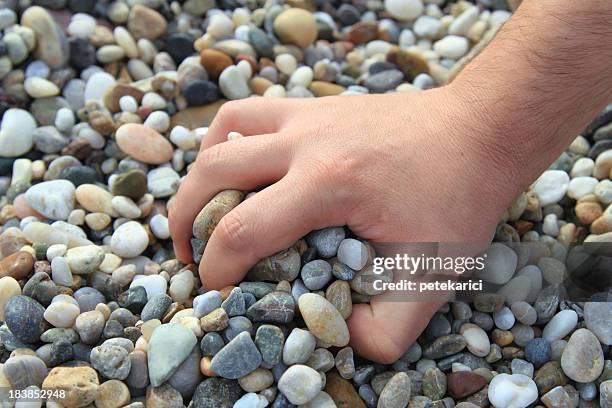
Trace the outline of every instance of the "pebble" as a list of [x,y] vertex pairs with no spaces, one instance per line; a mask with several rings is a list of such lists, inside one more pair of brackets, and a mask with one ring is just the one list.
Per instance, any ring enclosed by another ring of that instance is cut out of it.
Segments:
[[285,337],[281,329],[276,326],[265,324],[258,328],[255,337],[255,343],[261,354],[262,358],[262,365],[272,367],[279,363],[283,354],[284,343]]
[[469,48],[469,43],[467,39],[463,37],[455,35],[448,35],[442,39],[435,42],[433,46],[433,50],[437,52],[441,57],[453,59],[455,60],[460,58],[468,52]]
[[167,167],[160,167],[149,172],[147,176],[147,185],[148,191],[152,194],[154,198],[161,198],[170,196],[177,192],[180,180],[180,176],[174,169]]
[[480,271],[477,272],[477,276],[488,282],[500,285],[506,284],[511,279],[515,272],[518,262],[518,256],[511,248],[501,243],[493,243],[486,252],[486,259],[484,268]]
[[78,333],[82,343],[91,345],[96,344],[100,337],[104,328],[105,318],[103,314],[97,310],[92,310],[81,313],[76,319],[74,328]]
[[73,303],[63,302],[52,302],[44,312],[44,319],[55,327],[62,328],[69,328],[73,326],[77,317],[80,313],[79,307]]
[[464,338],[467,344],[468,350],[473,354],[479,357],[485,357],[489,354],[490,350],[490,344],[489,339],[485,331],[481,328],[474,324],[467,323],[461,326],[460,333]]
[[21,24],[31,29],[35,33],[36,39],[36,48],[34,54],[37,58],[45,62],[51,68],[59,68],[67,63],[69,56],[69,50],[67,40],[63,31],[56,23],[54,19],[44,8],[37,6],[33,6],[26,9],[21,18]]
[[0,157],[18,157],[28,152],[33,147],[33,134],[37,126],[35,119],[27,110],[12,108],[5,111],[2,117],[2,121],[0,125]]
[[288,323],[292,321],[295,313],[295,301],[293,296],[288,293],[280,291],[274,291],[266,295],[249,307],[245,314],[254,322],[279,323]]
[[128,353],[124,348],[117,346],[103,344],[103,345],[93,348],[91,352],[90,359],[92,365],[96,370],[109,379],[125,380],[129,374],[131,366],[131,362]]
[[546,325],[542,333],[542,337],[550,342],[561,339],[571,332],[575,328],[578,321],[578,316],[574,310],[562,310],[555,315]]
[[11,277],[17,280],[25,279],[32,271],[35,260],[33,256],[28,251],[17,251],[10,255],[0,261],[0,277]]
[[547,206],[545,205],[556,203],[562,199],[568,190],[570,180],[568,175],[565,171],[557,170],[547,170],[540,176],[532,186],[533,190],[537,195],[541,206]]
[[35,300],[29,297],[21,295],[17,295],[10,298],[6,303],[4,309],[5,323],[13,334],[22,341],[29,343],[35,343],[39,341],[40,337],[44,330],[44,321],[43,317],[45,310],[43,306]]
[[98,374],[93,368],[86,366],[80,366],[72,367],[64,366],[62,367],[56,367],[51,370],[45,379],[42,385],[43,389],[66,389],[67,391],[64,395],[56,400],[65,406],[83,407],[93,403],[98,395],[99,385]]
[[66,252],[65,258],[72,273],[82,275],[90,274],[96,271],[100,266],[105,256],[103,249],[95,245],[87,245],[79,247],[71,248]]
[[98,390],[98,394],[95,400],[96,407],[103,408],[114,408],[128,405],[131,397],[128,387],[120,381],[116,380],[110,380],[101,384]]
[[311,232],[306,238],[309,245],[315,247],[319,256],[326,258],[330,258],[337,255],[340,244],[344,240],[346,235],[343,227],[331,227]]
[[319,290],[326,286],[332,277],[332,268],[330,264],[323,260],[314,260],[307,263],[302,267],[301,273],[302,281],[307,288],[311,290]]
[[309,367],[304,365],[296,364],[288,368],[281,377],[278,382],[278,390],[293,404],[298,405],[307,403],[315,398],[319,394],[323,387],[321,377],[318,372]]
[[612,302],[586,302],[583,309],[584,313],[584,319],[586,326],[599,340],[603,344],[608,346],[612,344],[612,328],[609,323],[609,319],[612,314]]
[[599,377],[603,370],[604,366],[604,357],[602,349],[598,339],[592,332],[587,329],[577,329],[571,336],[563,352],[561,360],[561,366],[565,374],[573,380],[582,383],[594,381]]
[[278,15],[274,20],[274,30],[283,43],[295,44],[301,48],[305,48],[314,42],[317,37],[317,25],[315,19],[311,13],[301,8],[289,8]]
[[[148,363],[148,370],[151,384],[155,387],[159,386],[171,377],[174,372],[189,355],[197,343],[197,339],[193,332],[180,324],[176,323],[171,323],[157,327],[154,331],[149,342],[147,355]],[[167,352],[172,349],[172,353]]]
[[380,408],[399,408],[406,407],[410,399],[411,391],[411,383],[410,379],[406,373],[400,372],[393,375],[387,382],[380,394],[377,407]]
[[35,385],[35,386],[40,387],[47,374],[47,368],[43,360],[36,356],[32,355],[19,355],[8,358],[2,366],[4,375],[8,380],[11,386],[16,389],[20,389]]
[[284,343],[282,355],[283,357],[283,363],[288,366],[295,364],[302,364],[306,363],[313,353],[316,346],[316,340],[313,334],[306,330],[294,328],[289,335]]
[[214,356],[211,362],[211,367],[214,372],[221,377],[231,379],[237,379],[255,370],[262,363],[262,356],[253,342],[248,332],[243,332],[239,334]]
[[242,396],[243,392],[237,382],[220,378],[209,378],[198,384],[192,399],[194,408],[221,407],[232,407],[239,399]]
[[130,221],[123,224],[115,230],[112,236],[110,244],[113,252],[118,255],[125,258],[133,258],[139,256],[147,248],[149,241],[148,234],[141,224],[135,221]]
[[242,74],[239,68],[232,64],[223,70],[219,77],[219,87],[224,96],[229,99],[232,100],[247,98],[251,94],[251,90],[250,90],[246,80]]
[[410,0],[406,1],[394,0],[385,0],[384,3],[385,10],[394,17],[400,20],[412,20],[422,14],[424,10],[424,6],[422,0]]
[[362,242],[351,238],[341,240],[337,253],[338,261],[357,271],[361,270],[366,265],[368,258],[368,249]]
[[224,215],[228,213],[241,202],[244,196],[242,192],[235,190],[224,190],[211,199],[203,208],[199,213],[196,218],[193,225],[193,235],[200,240],[207,242],[216,226]]
[[121,125],[116,133],[116,141],[121,150],[135,159],[148,164],[162,164],[171,160],[173,153],[173,148],[169,141],[160,135],[155,129],[140,124],[132,123]]
[[153,9],[140,4],[135,4],[130,10],[127,22],[127,27],[129,31],[134,37],[136,39],[140,39],[144,38],[149,39],[155,39],[162,35],[166,31],[167,23],[164,17],[159,13]]
[[329,344],[340,347],[346,346],[349,341],[349,335],[347,326],[344,320],[336,308],[328,301],[323,297],[315,294],[307,293],[299,297],[298,303],[300,311],[309,330],[319,339]]
[[536,338],[527,342],[525,346],[525,358],[535,366],[535,368],[539,368],[546,363],[551,360],[551,343],[547,340],[543,338]]
[[5,310],[6,304],[10,298],[21,295],[21,288],[18,282],[13,277],[5,276],[0,279],[0,321],[5,321]]
[[221,307],[222,300],[221,293],[217,291],[213,290],[207,292],[204,294],[197,296],[193,299],[193,306],[194,312],[196,317],[200,318],[210,313],[217,308]]
[[511,310],[507,307],[502,307],[501,309],[493,313],[494,322],[497,327],[502,330],[510,330],[514,326],[515,322],[515,317]]
[[498,374],[490,382],[487,394],[490,402],[497,408],[525,408],[537,400],[538,396],[538,389],[534,381],[530,378],[521,374]]

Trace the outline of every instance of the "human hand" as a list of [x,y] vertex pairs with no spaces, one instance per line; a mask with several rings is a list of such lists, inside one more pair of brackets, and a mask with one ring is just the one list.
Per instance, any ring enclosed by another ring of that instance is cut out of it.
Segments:
[[[170,212],[170,224],[177,257],[184,262],[191,262],[190,236],[194,219],[202,207],[219,191],[231,188],[248,191],[268,186],[243,202],[222,218],[207,244],[200,266],[200,274],[207,289],[217,289],[238,282],[258,260],[291,246],[310,231],[329,226],[347,225],[359,237],[376,242],[489,242],[502,211],[519,190],[511,188],[485,147],[488,134],[480,118],[471,117],[454,88],[448,86],[426,92],[309,99],[252,98],[224,104],[205,137],[198,159],[181,186]],[[356,304],[348,321],[352,345],[360,355],[381,362],[394,362],[419,335],[441,303],[389,302],[375,297],[370,304]],[[235,130],[248,137],[227,141],[227,133]]]

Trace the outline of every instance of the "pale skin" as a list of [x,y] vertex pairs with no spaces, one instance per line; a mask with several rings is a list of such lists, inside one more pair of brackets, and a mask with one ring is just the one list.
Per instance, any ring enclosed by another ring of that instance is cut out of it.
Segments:
[[[248,191],[266,187],[236,207],[220,221],[207,245],[199,270],[205,289],[218,289],[240,281],[258,260],[286,248],[311,231],[329,226],[347,225],[357,236],[376,242],[488,242],[504,210],[561,152],[612,97],[612,29],[609,24],[612,6],[607,0],[574,1],[526,0],[492,42],[450,85],[425,92],[309,99],[251,98],[223,105],[204,140],[197,161],[182,184],[170,211],[170,226],[178,259],[186,263],[193,261],[189,243],[193,221],[200,209],[219,191],[230,188]],[[370,304],[356,304],[348,321],[352,345],[357,354],[385,364],[395,361],[420,334],[441,302],[385,302],[375,297]],[[245,138],[227,141],[229,131],[239,131]]]

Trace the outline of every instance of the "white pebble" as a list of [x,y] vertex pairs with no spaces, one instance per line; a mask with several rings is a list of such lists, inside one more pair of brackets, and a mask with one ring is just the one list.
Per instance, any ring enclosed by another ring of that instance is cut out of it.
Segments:
[[544,206],[558,202],[563,198],[567,191],[570,180],[569,176],[565,171],[557,170],[547,170],[536,180],[532,187],[533,191],[537,194],[540,202],[540,206]]
[[152,231],[156,238],[161,239],[168,239],[170,236],[170,232],[169,228],[168,219],[164,216],[160,214],[156,214],[151,218],[149,223]]
[[63,244],[56,244],[49,246],[46,252],[47,259],[48,261],[52,261],[55,257],[62,256],[66,253],[67,250],[67,246]]
[[125,95],[120,98],[119,103],[120,108],[123,112],[136,113],[136,112],[138,108],[138,104],[136,100],[133,96],[129,95]]
[[77,317],[79,316],[80,312],[79,307],[74,305],[73,303],[63,302],[52,302],[44,312],[44,316],[45,320],[55,327],[60,328],[69,328],[73,326]]
[[569,310],[563,310],[557,313],[545,326],[542,333],[542,337],[550,342],[561,339],[571,332],[576,326],[578,322],[578,316],[576,312],[568,309]]
[[366,265],[368,258],[368,249],[362,242],[352,238],[346,238],[340,244],[337,254],[338,261],[357,271],[362,269]]
[[196,148],[196,141],[194,133],[190,130],[182,126],[175,126],[170,133],[170,139],[172,143],[173,143],[181,149],[186,150],[190,150]]
[[56,114],[55,120],[55,124],[56,128],[62,132],[66,132],[70,131],[75,124],[75,118],[74,113],[70,108],[63,107],[58,110]]
[[130,219],[136,219],[140,217],[142,213],[140,209],[132,199],[128,197],[122,196],[114,196],[111,201],[111,204],[114,210],[121,216]]
[[555,237],[559,234],[559,228],[557,215],[553,213],[546,215],[543,220],[542,231],[546,234],[550,236]]
[[438,41],[433,45],[433,49],[442,57],[456,60],[460,58],[467,53],[469,47],[469,43],[466,38],[454,35],[449,35]]
[[424,10],[424,6],[422,0],[384,0],[384,6],[386,11],[394,17],[400,20],[412,20],[422,14]]
[[141,224],[135,221],[129,221],[116,229],[111,238],[111,250],[120,257],[127,258],[133,258],[143,253],[147,247],[149,242],[149,238],[147,232]]
[[567,195],[571,198],[577,200],[585,196],[594,192],[595,186],[600,182],[596,178],[590,177],[574,177],[569,183],[567,191]]
[[144,125],[154,129],[161,133],[165,132],[170,126],[170,117],[166,112],[162,111],[155,111],[149,114],[144,123]]
[[530,378],[522,374],[499,374],[494,376],[489,385],[488,394],[489,401],[497,408],[525,408],[537,400],[538,396],[538,390],[534,381]]
[[66,259],[62,256],[57,256],[52,259],[51,263],[52,279],[57,285],[69,287],[73,285],[73,277],[68,263]]
[[575,162],[573,166],[570,174],[572,178],[580,177],[584,177],[591,176],[595,163],[591,158],[586,157],[582,157]]

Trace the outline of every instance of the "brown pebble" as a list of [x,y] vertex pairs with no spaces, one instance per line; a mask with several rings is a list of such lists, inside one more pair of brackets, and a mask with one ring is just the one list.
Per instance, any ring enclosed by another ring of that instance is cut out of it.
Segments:
[[154,39],[165,33],[167,27],[167,23],[164,17],[156,11],[148,7],[139,4],[135,4],[130,11],[127,24],[128,29],[135,39],[147,38],[148,39]]
[[220,51],[212,49],[203,49],[200,54],[200,61],[201,65],[205,68],[211,80],[217,80],[222,71],[229,66],[233,64],[232,59],[227,55]]
[[502,347],[506,346],[510,344],[511,344],[514,339],[514,336],[511,331],[507,331],[498,329],[494,329],[491,333],[491,339],[497,344]]
[[487,384],[487,380],[479,374],[467,371],[451,372],[447,377],[447,390],[450,396],[457,399],[466,397],[475,393],[481,389]]
[[377,38],[378,32],[378,26],[377,22],[367,21],[360,21],[352,26],[349,30],[347,36],[347,40],[352,43],[356,45],[365,43],[373,40]]
[[206,356],[201,359],[200,364],[200,370],[202,374],[208,377],[216,377],[216,373],[212,370],[211,365],[212,357]]
[[184,306],[180,303],[175,302],[171,304],[166,313],[163,317],[162,320],[163,323],[169,323],[176,313],[182,310],[184,310]]
[[33,256],[29,252],[23,251],[19,251],[5,258],[0,261],[0,278],[7,276],[13,277],[14,279],[19,280],[25,279],[32,271],[35,261]]
[[122,83],[118,83],[107,91],[104,97],[104,103],[108,109],[112,112],[116,112],[120,111],[119,101],[122,97],[127,95],[131,96],[140,104],[141,100],[144,95],[144,92],[132,86]]
[[598,203],[586,202],[576,204],[575,209],[576,216],[582,224],[589,225],[593,223],[597,219],[602,216],[603,212],[601,207]]
[[366,408],[364,403],[351,383],[347,380],[341,377],[337,372],[333,371],[328,373],[327,372],[325,390],[333,399],[337,407],[342,408]]
[[210,313],[200,319],[201,328],[207,332],[220,331],[226,328],[228,325],[229,318],[225,310],[221,307],[214,310]]
[[309,87],[310,91],[317,97],[321,97],[328,96],[338,95],[346,90],[346,88],[340,85],[334,84],[329,82],[321,81],[312,81]]
[[171,143],[152,128],[139,124],[124,124],[117,130],[115,138],[121,150],[135,159],[148,164],[162,164],[171,160],[173,153],[173,149]]

